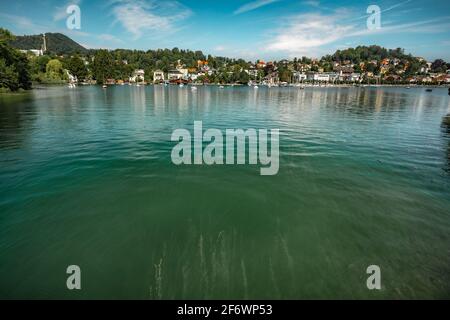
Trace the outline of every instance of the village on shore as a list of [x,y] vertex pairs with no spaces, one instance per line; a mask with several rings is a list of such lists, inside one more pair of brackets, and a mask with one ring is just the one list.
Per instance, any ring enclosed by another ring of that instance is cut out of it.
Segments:
[[[165,72],[159,69],[153,71],[152,75],[146,75],[145,69],[135,69],[129,79],[120,79],[108,78],[104,80],[104,85],[123,85],[128,84],[147,85],[151,84],[200,85],[241,85],[274,87],[283,86],[298,86],[302,87],[313,86],[384,85],[401,85],[405,86],[416,85],[445,85],[450,84],[450,69],[445,72],[437,73],[432,73],[432,62],[425,62],[420,71],[421,74],[402,79],[401,74],[406,71],[407,66],[402,66],[398,74],[385,76],[389,69],[402,63],[400,59],[393,59],[382,59],[381,64],[381,74],[376,75],[373,71],[355,72],[354,64],[349,61],[333,63],[333,71],[325,73],[318,60],[311,60],[307,63],[300,63],[298,70],[291,70],[289,60],[283,60],[276,63],[259,60],[255,64],[249,63],[249,69],[240,68],[239,74],[243,73],[247,74],[234,82],[218,81],[209,81],[221,71],[210,67],[207,60],[197,60],[197,67],[186,67],[179,59],[174,68]],[[289,78],[283,80],[277,67],[281,64],[290,71]],[[69,74],[69,83],[79,83],[77,78]],[[82,84],[97,84],[96,80],[81,81]],[[373,60],[368,63],[376,66],[379,61]],[[364,63],[360,63],[359,69],[364,68]],[[127,64],[127,60],[121,63]],[[227,72],[232,75],[232,71]]]
[[[278,86],[336,86],[359,85],[450,85],[450,71],[445,64],[441,72],[436,72],[436,63],[428,62],[422,58],[418,58],[421,67],[415,74],[405,75],[409,67],[409,62],[396,58],[385,58],[380,61],[374,60],[362,62],[357,65],[350,60],[330,62],[332,71],[324,71],[328,68],[323,66],[323,61],[316,59],[309,59],[304,57],[302,60],[269,62],[258,60],[254,63],[248,61],[246,66],[238,65],[232,65],[230,69],[226,62],[219,68],[212,67],[208,60],[198,60],[196,66],[188,66],[179,59],[166,73],[163,69],[150,70],[150,74],[144,69],[134,69],[130,77],[118,79],[111,77],[105,79],[101,84],[114,85],[135,84],[139,85],[160,84],[170,84],[183,85],[187,84],[200,85],[240,85],[277,87]],[[80,83],[89,84],[95,84],[99,81],[94,79],[85,80]],[[75,83],[79,82],[77,78],[69,73],[69,82]],[[127,65],[128,61],[122,59],[121,64]],[[90,65],[87,60],[83,59],[85,66]]]
[[[404,52],[402,48],[388,49],[375,45],[337,50],[334,54],[316,58],[303,57],[266,62],[260,59],[253,62],[240,59],[205,55],[200,51],[177,49],[138,50],[118,49],[113,50],[99,49],[86,49],[75,43],[78,47],[74,50],[67,47],[64,43],[73,40],[61,34],[48,34],[52,39],[52,47],[48,48],[46,34],[31,37],[34,42],[25,36],[14,46],[15,37],[9,31],[2,29],[4,44],[10,56],[16,56],[11,61],[23,61],[5,68],[20,68],[17,73],[4,73],[12,77],[5,82],[11,91],[31,88],[31,84],[69,84],[69,86],[97,84],[105,86],[114,85],[148,85],[152,84],[177,85],[240,85],[277,87],[282,86],[336,86],[395,85],[408,86],[419,85],[446,86],[450,85],[450,64],[441,59],[437,59],[431,62]],[[27,47],[33,42],[41,49]]]
[[[306,86],[310,85],[321,86],[331,85],[368,84],[397,84],[401,85],[426,84],[430,84],[441,85],[450,83],[450,69],[444,73],[430,73],[432,63],[427,62],[425,66],[422,67],[421,72],[425,75],[420,75],[413,76],[403,81],[399,75],[391,75],[384,78],[369,71],[365,72],[355,72],[354,66],[350,61],[346,61],[342,64],[338,63],[333,63],[333,72],[324,72],[323,68],[317,67],[319,61],[313,60],[309,63],[301,64],[299,70],[292,70],[289,79],[281,80],[277,65],[273,62],[266,62],[259,60],[254,64],[250,64],[248,69],[241,68],[240,72],[245,72],[248,76],[248,81],[238,81],[230,83],[224,82],[210,82],[208,77],[214,76],[218,71],[208,65],[208,61],[201,60],[197,61],[197,67],[187,67],[178,60],[175,67],[167,72],[160,70],[153,71],[151,83],[147,81],[147,77],[144,69],[136,69],[128,80],[108,78],[104,83],[108,85],[139,84],[145,85],[150,84],[191,84],[200,85],[207,84],[230,85],[262,85],[271,87],[282,86]],[[382,66],[382,74],[385,74],[390,66],[396,66],[400,63],[400,59],[385,59],[381,62]],[[276,64],[283,64],[289,69],[289,60],[282,60]],[[378,61],[372,61],[369,63],[376,65]],[[95,80],[88,83],[96,83]]]

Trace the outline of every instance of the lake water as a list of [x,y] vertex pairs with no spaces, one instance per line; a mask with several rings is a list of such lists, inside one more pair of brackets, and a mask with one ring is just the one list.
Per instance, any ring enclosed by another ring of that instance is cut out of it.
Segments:
[[[443,117],[450,112],[450,97],[444,88],[427,92],[422,88],[297,88],[199,87],[197,91],[173,86],[128,87],[120,86],[104,89],[92,86],[73,89],[62,87],[42,88],[20,96],[0,96],[0,298],[136,298],[140,299],[205,298],[450,298],[450,128],[443,125]],[[260,176],[259,165],[174,166],[170,157],[174,142],[170,141],[172,131],[178,128],[192,129],[195,120],[203,120],[203,128],[231,128],[280,129],[280,170],[276,176]],[[68,265],[80,265],[82,289],[69,291],[66,287]],[[381,269],[381,290],[368,290],[366,267],[377,264]]]

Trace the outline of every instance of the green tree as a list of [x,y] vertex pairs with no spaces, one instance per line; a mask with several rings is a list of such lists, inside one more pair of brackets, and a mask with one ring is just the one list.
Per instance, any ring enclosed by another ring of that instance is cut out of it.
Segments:
[[440,59],[437,59],[432,63],[431,68],[432,72],[441,73],[442,73],[446,72],[447,66],[446,62],[444,60]]
[[291,82],[292,76],[292,72],[287,69],[283,67],[279,69],[279,78],[281,82]]
[[41,73],[45,73],[47,64],[51,59],[49,56],[45,55],[41,56],[33,57],[30,59],[30,71],[33,75]]
[[241,71],[239,74],[239,79],[238,81],[243,84],[245,84],[249,82],[250,78],[248,73],[244,71]]
[[66,63],[65,67],[72,75],[77,77],[77,79],[84,79],[88,76],[88,71],[83,61],[78,55],[71,57]]
[[0,28],[0,58],[1,62],[0,69],[2,79],[0,79],[0,86],[5,87],[13,91],[20,89],[31,89],[31,84],[30,75],[29,71],[30,67],[26,55],[15,49],[10,46],[9,42],[15,38],[7,29]]
[[408,65],[405,72],[405,76],[410,76],[419,73],[419,72],[421,68],[421,64],[419,61],[415,60]]
[[47,63],[46,70],[46,77],[51,80],[63,80],[64,78],[64,72],[62,63],[57,59],[52,59]]
[[107,79],[112,77],[114,68],[114,62],[113,58],[111,54],[108,50],[102,50],[97,51],[94,57],[94,62],[92,67],[92,71],[94,79],[96,79],[98,84],[103,84]]
[[16,56],[15,67],[16,71],[19,75],[19,84],[20,88],[25,89],[31,89],[32,85],[31,81],[30,72],[29,73],[30,68],[28,58],[23,54],[16,50]]
[[19,76],[14,67],[12,66],[7,66],[5,60],[2,58],[0,58],[0,87],[2,87],[10,89],[11,91],[15,91],[19,89]]
[[371,63],[367,63],[369,64],[366,64],[366,66],[365,70],[368,72],[375,72],[376,68],[377,67],[373,64]]

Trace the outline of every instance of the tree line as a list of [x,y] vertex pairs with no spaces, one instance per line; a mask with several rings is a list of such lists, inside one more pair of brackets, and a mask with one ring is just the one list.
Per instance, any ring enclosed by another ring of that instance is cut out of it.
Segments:
[[[154,70],[161,70],[166,73],[180,63],[186,68],[197,70],[198,61],[207,61],[208,67],[215,72],[206,73],[199,77],[198,81],[209,83],[245,83],[253,79],[260,79],[276,71],[279,80],[285,82],[291,82],[295,71],[305,71],[304,67],[308,65],[308,71],[322,71],[327,72],[334,71],[336,63],[343,65],[351,65],[354,72],[370,72],[376,75],[380,74],[382,59],[397,59],[398,63],[389,66],[388,74],[401,74],[404,79],[411,75],[419,74],[425,65],[426,61],[405,53],[402,48],[388,49],[378,46],[360,46],[343,50],[337,50],[333,55],[326,55],[319,59],[304,57],[278,61],[266,65],[262,68],[254,69],[255,64],[247,60],[208,55],[200,51],[185,50],[177,48],[170,49],[142,50],[129,50],[125,49],[107,50],[102,49],[94,50],[70,51],[70,54],[59,54],[55,50],[50,50],[43,56],[25,55],[11,45],[15,41],[15,37],[7,30],[0,28],[0,87],[7,88],[12,91],[31,88],[31,82],[44,83],[62,83],[68,80],[67,70],[79,80],[95,80],[101,84],[108,79],[127,80],[136,69],[143,69],[145,73],[145,80],[151,82]],[[450,64],[438,58],[431,65],[431,72],[443,73],[450,68]],[[63,39],[65,44],[71,38],[53,36],[52,40]],[[31,41],[31,39],[21,37],[21,41]],[[254,72],[250,77],[248,70],[253,68]],[[57,49],[62,45],[53,44]],[[71,48],[77,47],[72,44]]]
[[9,45],[9,41],[13,39],[13,35],[6,29],[0,28],[0,88],[7,88],[8,90],[15,91],[22,89],[26,90],[31,88],[32,84],[29,69],[29,65],[27,57],[18,50],[13,48]]

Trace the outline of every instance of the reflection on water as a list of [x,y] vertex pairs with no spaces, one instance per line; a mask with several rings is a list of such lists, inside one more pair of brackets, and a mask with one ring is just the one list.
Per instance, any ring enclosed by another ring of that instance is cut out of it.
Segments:
[[450,114],[448,114],[443,118],[442,123],[442,128],[443,134],[445,138],[448,142],[447,143],[447,166],[446,171],[450,172]]
[[[30,122],[33,122],[35,117],[33,114],[32,106],[29,102],[33,100],[30,94],[22,94],[14,95],[0,95],[0,148],[18,148],[25,139],[25,137],[30,126]],[[29,122],[26,124],[23,122]]]
[[[0,98],[0,298],[429,298],[446,298],[450,289],[450,218],[449,175],[441,169],[448,170],[450,163],[448,114],[450,110],[449,97],[445,89],[436,89],[430,94],[421,89],[385,88],[265,88],[200,86],[194,91],[188,87],[155,85],[146,87],[126,86],[108,87],[44,88],[16,98]],[[280,172],[274,177],[261,177],[253,166],[174,166],[170,159],[172,131],[177,128],[191,129],[195,120],[202,120],[204,128],[280,128]],[[75,293],[65,290],[65,269],[70,264],[81,265],[84,290]],[[372,264],[380,265],[382,271],[383,291],[367,291],[365,269]]]

